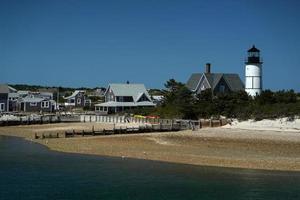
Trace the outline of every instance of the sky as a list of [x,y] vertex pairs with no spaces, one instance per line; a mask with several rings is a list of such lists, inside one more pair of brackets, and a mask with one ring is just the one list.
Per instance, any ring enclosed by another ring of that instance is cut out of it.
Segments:
[[172,78],[185,84],[192,73],[200,73],[204,71],[205,63],[209,62],[212,66],[212,72],[219,73],[237,73],[244,82],[244,60],[247,55],[247,50],[254,44],[260,49],[263,60],[263,88],[272,90],[293,89],[300,92],[300,1],[294,0],[206,0],[111,0],[107,1],[91,0],[0,0],[0,82],[14,84],[32,84],[54,86],[79,87],[105,87],[110,83],[144,83],[147,88],[163,88],[166,81]]

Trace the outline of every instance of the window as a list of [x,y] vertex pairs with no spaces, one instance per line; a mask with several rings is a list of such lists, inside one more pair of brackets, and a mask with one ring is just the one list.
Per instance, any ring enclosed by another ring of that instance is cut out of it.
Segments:
[[201,87],[201,91],[205,90],[205,86],[204,83]]
[[77,104],[81,104],[81,99],[79,97],[77,100]]
[[107,111],[107,107],[104,107],[104,111]]
[[33,107],[37,106],[37,102],[32,102],[31,101],[30,106]]
[[220,85],[219,91],[223,93],[225,92],[225,86],[224,85]]
[[0,103],[0,111],[4,111],[5,109],[5,104],[4,103]]
[[49,101],[44,101],[41,103],[41,107],[44,108],[49,108]]

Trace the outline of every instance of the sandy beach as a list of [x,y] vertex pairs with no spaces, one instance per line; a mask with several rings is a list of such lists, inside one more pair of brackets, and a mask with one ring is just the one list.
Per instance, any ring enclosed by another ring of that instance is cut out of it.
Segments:
[[33,139],[34,133],[58,133],[62,136],[65,130],[86,130],[90,129],[94,126],[95,130],[105,128],[112,128],[113,124],[87,123],[61,123],[57,124],[33,125],[26,126],[0,127],[0,135],[13,136],[22,137],[47,146],[53,150],[65,152],[79,153],[118,157],[144,159],[197,165],[216,166],[240,168],[276,170],[300,171],[300,131],[245,130],[234,128],[206,128],[195,131],[188,131],[157,133],[122,135],[99,136],[89,137],[61,138],[55,139]]

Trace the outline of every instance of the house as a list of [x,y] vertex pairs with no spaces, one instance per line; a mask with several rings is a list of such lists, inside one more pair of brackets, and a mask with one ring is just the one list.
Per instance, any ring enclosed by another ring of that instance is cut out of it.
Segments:
[[85,95],[85,91],[83,90],[76,90],[71,94],[73,95],[63,98],[66,100],[65,105],[65,106],[78,107],[83,107],[87,105],[87,103],[86,105],[88,99],[86,99]]
[[10,97],[11,94],[15,94],[17,92],[16,89],[13,88],[5,84],[0,84],[0,112],[7,112],[9,111]]
[[19,94],[17,92],[13,92],[8,94],[9,102],[9,112],[12,112],[17,111],[18,107],[18,102],[20,98]]
[[56,107],[56,102],[53,100],[46,99],[38,97],[32,96],[34,95],[28,95],[30,96],[26,96],[26,97],[19,100],[19,110],[25,112],[54,112]]
[[144,84],[132,84],[126,83],[128,84],[109,84],[109,85],[104,95],[105,95],[105,101],[104,103],[96,104],[95,107],[95,112],[99,114],[108,114],[126,111],[127,110],[139,107],[154,107],[155,105],[152,101],[152,100],[145,87]]
[[207,89],[211,89],[212,90],[214,94],[219,93],[224,93],[234,91],[239,91],[244,90],[244,85],[240,78],[238,74],[216,73],[211,73],[211,65],[207,62],[205,73],[196,73],[192,74],[186,84],[187,88],[191,90],[193,93],[198,94]]
[[155,105],[160,105],[163,100],[164,96],[162,95],[152,95],[151,98],[152,96],[153,103],[157,104]]

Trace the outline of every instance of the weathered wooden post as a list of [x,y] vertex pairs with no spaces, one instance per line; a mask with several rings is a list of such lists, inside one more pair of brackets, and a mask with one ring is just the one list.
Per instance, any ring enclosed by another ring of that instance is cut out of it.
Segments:
[[203,128],[202,127],[201,119],[199,119],[199,129]]
[[220,119],[219,124],[221,128],[222,125],[222,119]]

